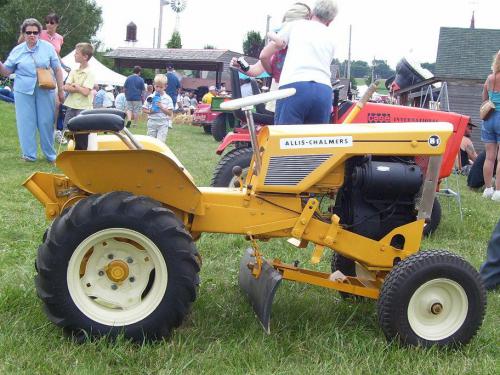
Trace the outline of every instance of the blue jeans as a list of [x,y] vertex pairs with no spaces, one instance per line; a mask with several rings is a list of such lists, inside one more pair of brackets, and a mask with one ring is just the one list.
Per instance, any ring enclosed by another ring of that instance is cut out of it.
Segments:
[[487,289],[494,289],[500,285],[500,220],[499,220],[493,232],[487,248],[487,257],[485,262],[480,268],[480,274]]
[[500,110],[494,110],[492,114],[485,120],[483,122],[481,128],[481,140],[485,143],[500,143]]
[[0,100],[12,103],[14,103],[14,95],[12,91],[5,89],[0,89]]
[[281,86],[280,89],[291,88],[296,88],[296,94],[287,98],[278,100],[276,104],[275,121],[275,125],[298,124],[326,124],[330,122],[332,103],[332,90],[330,86],[312,81],[306,82],[297,82]]
[[56,153],[54,147],[55,98],[55,94],[54,90],[39,89],[37,85],[32,95],[16,92],[15,97],[16,120],[19,140],[23,157],[30,160],[36,160],[37,156],[37,129],[40,137],[40,145],[45,158],[50,162],[54,161],[56,157]]

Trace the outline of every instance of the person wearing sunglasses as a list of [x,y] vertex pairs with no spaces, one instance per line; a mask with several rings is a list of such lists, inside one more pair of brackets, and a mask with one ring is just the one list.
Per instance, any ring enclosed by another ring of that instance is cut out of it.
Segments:
[[52,45],[45,41],[39,39],[39,35],[42,29],[40,22],[35,19],[31,18],[25,20],[21,26],[21,32],[24,36],[24,41],[13,48],[5,62],[0,62],[0,73],[5,76],[15,73],[14,87],[16,118],[19,140],[24,161],[35,161],[37,157],[37,130],[39,134],[41,149],[47,161],[51,163],[55,161],[56,153],[54,147],[55,89],[40,88],[37,77],[37,68],[51,69],[54,74],[57,86],[57,94],[61,103],[64,99],[63,84],[63,75],[59,59]]
[[45,21],[46,29],[42,30],[40,34],[40,39],[48,42],[52,44],[60,60],[62,68],[68,73],[71,69],[62,62],[60,55],[62,46],[64,42],[63,36],[57,33],[57,29],[59,25],[59,17],[56,13],[51,13],[45,17]]

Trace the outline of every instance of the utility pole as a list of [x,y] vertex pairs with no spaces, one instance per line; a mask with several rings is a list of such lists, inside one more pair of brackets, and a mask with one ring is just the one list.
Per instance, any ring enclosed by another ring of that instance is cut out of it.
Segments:
[[270,26],[270,22],[271,16],[269,15],[267,15],[266,26],[266,34],[264,39],[266,40],[266,44],[269,43],[269,38],[267,36],[269,32]]
[[351,73],[351,45],[352,29],[352,25],[350,25],[349,28],[349,35],[348,52],[347,71],[347,78],[349,81],[350,83]]
[[156,28],[153,28],[153,39],[152,48],[156,47],[155,46],[156,40]]
[[351,100],[352,98],[351,79],[351,43],[352,29],[352,25],[350,25],[349,28],[349,35],[348,52],[347,71],[348,86],[347,95],[348,99]]
[[163,6],[166,5],[167,5],[171,3],[167,0],[159,0],[160,8],[159,18],[158,37],[157,44],[157,48],[161,48],[161,37],[162,32],[163,12]]

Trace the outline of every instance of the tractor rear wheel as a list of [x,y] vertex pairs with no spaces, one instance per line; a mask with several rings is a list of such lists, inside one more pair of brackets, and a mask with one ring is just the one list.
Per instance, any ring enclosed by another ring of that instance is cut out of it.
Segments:
[[203,127],[204,133],[209,134],[211,134],[211,125],[203,125]]
[[211,187],[235,187],[235,183],[239,180],[233,175],[232,168],[239,165],[243,171],[241,178],[245,181],[249,169],[253,154],[252,148],[236,148],[225,155],[219,162],[214,172],[211,183]]
[[211,131],[212,135],[217,142],[222,141],[227,134],[231,127],[232,121],[234,121],[234,116],[230,113],[222,113],[214,119],[211,125]]
[[95,195],[80,201],[54,221],[43,244],[39,248],[36,264],[37,274],[35,281],[38,295],[43,301],[48,318],[79,342],[88,337],[108,336],[113,337],[122,332],[127,339],[138,341],[160,339],[169,335],[172,329],[180,325],[196,297],[199,267],[197,250],[191,237],[174,213],[148,197],[136,196],[126,192],[114,192],[101,195]]
[[442,346],[453,346],[467,344],[476,333],[481,325],[484,316],[486,303],[486,293],[478,272],[461,257],[445,251],[438,250],[419,252],[397,263],[388,275],[382,286],[378,303],[378,320],[385,335],[388,340],[396,339],[404,345],[429,347],[433,345]]

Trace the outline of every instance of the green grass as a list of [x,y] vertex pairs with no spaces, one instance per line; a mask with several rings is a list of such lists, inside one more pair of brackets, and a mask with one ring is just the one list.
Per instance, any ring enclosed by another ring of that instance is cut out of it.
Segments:
[[[499,371],[500,293],[488,292],[488,309],[482,329],[469,345],[459,350],[448,350],[404,348],[385,340],[376,320],[376,306],[374,302],[343,301],[338,293],[315,287],[284,282],[275,298],[270,337],[263,332],[236,284],[239,260],[248,243],[238,236],[204,234],[197,245],[204,259],[199,296],[186,323],[167,340],[153,344],[135,345],[120,339],[116,342],[101,340],[78,345],[65,338],[61,330],[47,320],[35,292],[33,280],[36,249],[48,224],[41,205],[20,185],[34,170],[57,171],[43,160],[32,164],[21,162],[12,106],[0,102],[0,163],[2,170],[0,181],[0,374],[296,374],[313,373],[336,374],[492,374]],[[442,248],[452,250],[462,255],[477,268],[483,260],[488,239],[500,213],[499,206],[481,199],[480,194],[466,190],[464,179],[459,177],[465,219],[461,223],[455,202],[442,197],[443,219],[437,232],[423,243],[423,248]],[[200,185],[208,185],[218,157],[214,153],[217,143],[200,128],[176,124],[168,136],[168,144]],[[265,253],[289,261],[299,259],[306,267],[309,252],[292,248],[283,241],[277,240],[261,244]],[[329,259],[326,254],[319,269],[328,270]],[[454,176],[449,187],[456,189]],[[142,125],[135,131],[145,133]]]

